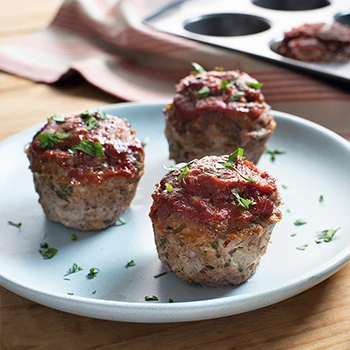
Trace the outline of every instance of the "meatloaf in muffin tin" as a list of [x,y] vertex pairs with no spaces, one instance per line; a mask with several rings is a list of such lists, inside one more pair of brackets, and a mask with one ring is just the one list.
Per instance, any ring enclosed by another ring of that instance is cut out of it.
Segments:
[[205,71],[199,66],[195,64],[196,70],[179,82],[176,87],[176,92],[172,104],[168,104],[165,109],[165,117],[166,125],[165,134],[169,144],[170,158],[178,162],[187,162],[196,158],[201,158],[207,155],[225,155],[240,147],[244,148],[247,159],[254,163],[258,162],[265,149],[267,141],[276,126],[274,119],[261,91],[262,84],[246,73],[237,70],[227,71]]
[[47,217],[51,220],[67,226],[82,230],[100,230],[116,223],[122,212],[126,211],[134,196],[139,181],[144,171],[144,150],[140,140],[136,138],[135,132],[125,120],[98,111],[92,112],[86,111],[82,113],[63,116],[52,116],[47,123],[35,136],[26,150],[34,180],[35,188],[39,196],[39,201]]
[[282,215],[279,207],[281,200],[273,177],[266,172],[258,170],[253,163],[243,159],[243,150],[241,148],[229,156],[208,156],[201,159],[168,167],[169,173],[163,177],[153,194],[153,204],[150,212],[159,258],[165,267],[188,283],[199,283],[205,285],[237,285],[247,280],[256,270],[262,256],[266,251],[273,228],[281,219]]

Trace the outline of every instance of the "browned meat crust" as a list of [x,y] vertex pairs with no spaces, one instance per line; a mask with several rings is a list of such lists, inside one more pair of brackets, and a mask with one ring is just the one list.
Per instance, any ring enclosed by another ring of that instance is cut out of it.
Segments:
[[[239,284],[247,280],[256,270],[262,256],[266,251],[270,236],[276,223],[281,220],[282,214],[278,207],[281,203],[281,199],[277,190],[274,178],[265,172],[257,170],[252,163],[237,157],[235,167],[240,173],[232,168],[226,166],[222,167],[217,165],[227,162],[228,156],[217,157],[211,156],[195,161],[188,165],[189,171],[181,180],[182,169],[176,170],[167,174],[160,182],[152,196],[153,200],[150,215],[153,226],[158,255],[164,266],[188,283],[196,283],[215,286],[220,285]],[[231,191],[235,192],[242,198],[247,199],[252,202],[245,208]],[[246,181],[242,175],[257,182]]]
[[123,212],[127,210],[135,194],[138,182],[143,174],[144,170],[144,152],[141,142],[135,137],[135,132],[125,120],[99,112],[85,113],[51,118],[48,122],[35,136],[26,151],[33,174],[35,188],[39,195],[39,201],[45,213],[49,219],[67,226],[82,230],[100,230],[114,224]]
[[284,38],[275,48],[278,53],[284,56],[302,61],[317,62],[338,62],[350,60],[350,27],[335,22],[331,24],[319,23],[301,25],[284,34]]
[[[199,74],[193,74],[181,80],[177,86],[173,103],[166,106],[164,113],[166,124],[165,134],[168,140],[170,154],[169,158],[179,162],[185,162],[208,155],[218,155],[229,154],[239,147],[245,148],[246,157],[251,161],[257,163],[265,149],[266,143],[276,126],[275,122],[260,90],[260,83],[246,73],[237,71],[220,72],[213,71]],[[202,93],[204,89],[208,88],[207,95]]]

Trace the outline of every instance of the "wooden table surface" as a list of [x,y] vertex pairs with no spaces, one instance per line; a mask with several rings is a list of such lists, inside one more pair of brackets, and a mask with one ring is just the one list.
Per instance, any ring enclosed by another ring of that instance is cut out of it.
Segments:
[[[20,297],[1,287],[1,349],[173,349],[345,349],[350,349],[350,263],[330,278],[311,289],[286,301],[258,310],[225,318],[187,323],[138,324],[107,321],[78,316],[50,309]],[[43,120],[55,112],[69,112],[121,101],[80,80],[68,85],[60,84],[53,86],[36,83],[0,72],[0,141]],[[0,44],[8,43],[44,27],[50,20],[60,5],[61,0],[37,0],[33,1],[15,0],[4,0],[0,14]]]

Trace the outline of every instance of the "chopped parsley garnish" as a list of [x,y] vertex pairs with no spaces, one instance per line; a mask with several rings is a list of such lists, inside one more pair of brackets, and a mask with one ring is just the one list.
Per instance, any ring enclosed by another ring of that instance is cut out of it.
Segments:
[[19,228],[23,225],[22,224],[21,222],[17,223],[16,223],[12,221],[8,221],[8,224],[16,227]]
[[106,113],[98,109],[96,112],[102,120],[108,119],[107,118],[107,117]]
[[66,294],[70,295],[74,295],[74,293],[73,292],[69,292]]
[[170,165],[162,164],[163,169],[164,169],[170,172],[177,170],[180,170],[184,168],[194,162],[194,160],[191,161],[187,163],[179,163],[174,165]]
[[75,263],[74,262],[71,268],[70,268],[64,276],[70,275],[71,274],[79,272],[79,271],[83,270],[83,268],[79,266]]
[[242,198],[237,192],[235,189],[231,189],[232,194],[234,195],[240,205],[244,207],[245,209],[249,209],[249,205],[252,205],[257,204],[254,201],[247,199]]
[[227,79],[223,79],[221,83],[221,87],[222,91],[225,91],[227,87],[228,88],[232,88],[236,82],[238,78],[237,76],[236,78],[235,78],[229,82]]
[[72,242],[73,241],[77,240],[77,235],[76,234],[72,234],[71,237]]
[[266,150],[265,153],[270,155],[271,156],[270,160],[273,162],[274,162],[276,158],[275,156],[277,155],[281,155],[286,153],[285,151],[276,149],[274,150]]
[[327,242],[327,243],[331,241],[336,233],[340,228],[339,226],[338,228],[334,229],[328,229],[321,231],[317,232],[318,236],[318,239],[314,241],[318,244],[323,242]]
[[227,86],[229,82],[227,79],[223,79],[221,82],[221,90],[225,91]]
[[237,150],[230,154],[228,160],[233,163],[235,163],[238,155],[239,156],[244,160],[245,159],[244,154],[244,149],[242,148],[238,148]]
[[169,299],[169,303],[174,303],[174,300],[170,298]]
[[287,189],[289,187],[283,184],[281,185],[283,189]]
[[165,187],[167,192],[170,193],[171,192],[173,187],[172,186],[171,184],[167,183],[165,183]]
[[178,177],[178,180],[182,180],[190,171],[189,167],[187,166],[186,166]]
[[55,248],[50,248],[48,244],[45,242],[46,243],[42,243],[41,242],[39,251],[41,255],[42,255],[44,259],[50,259],[54,257],[58,250]]
[[62,280],[70,281],[70,279],[69,278],[65,278]]
[[232,96],[231,96],[230,100],[233,102],[236,101],[241,97],[245,96],[245,93],[243,92],[241,92],[236,94]]
[[54,115],[50,117],[49,116],[48,121],[52,120],[56,122],[57,123],[64,123],[65,121],[65,117],[60,115]]
[[91,116],[84,121],[84,122],[87,127],[87,131],[88,129],[89,131],[97,128],[100,124],[95,117]]
[[152,277],[157,278],[158,278],[167,274],[166,270],[165,272],[157,274]]
[[202,66],[195,62],[192,62],[192,66],[194,67],[194,71],[197,75],[198,74],[206,72],[204,68]]
[[323,195],[320,195],[319,200],[320,204],[321,203],[325,200],[324,199]]
[[296,247],[297,250],[302,250],[302,251],[306,249],[308,246],[308,244],[304,244],[304,245]]
[[89,110],[86,110],[78,115],[82,118],[87,118],[91,116],[92,115]]
[[150,140],[148,137],[146,137],[141,141],[143,142],[141,142],[143,147],[146,147]]
[[100,269],[93,267],[91,269],[90,267],[89,273],[87,275],[88,278],[91,279],[95,278],[100,271]]
[[69,133],[55,133],[49,132],[47,133],[39,134],[38,137],[39,143],[40,141],[40,147],[44,149],[48,148],[52,148],[56,143],[63,142],[64,139],[66,139],[72,135]]
[[96,294],[96,290],[95,289],[92,293],[92,294]]
[[100,157],[104,156],[104,153],[102,145],[100,142],[96,142],[88,140],[81,140],[80,144],[73,145],[71,149],[69,149],[70,154],[75,154],[78,152],[76,151],[81,151],[91,156],[96,157]]
[[291,234],[291,237],[294,237],[298,234],[294,232],[294,233]]
[[209,90],[208,86],[204,86],[198,91],[197,96],[200,98],[204,98],[208,96],[209,96],[210,92],[210,88]]
[[153,295],[147,295],[149,296],[145,296],[145,301],[157,301],[159,300],[157,296]]
[[236,151],[230,154],[227,162],[223,163],[223,166],[230,168],[237,172],[244,180],[255,183],[256,181],[257,180],[248,177],[241,173],[236,167],[236,162],[237,156],[239,156],[243,159],[245,159],[243,155],[244,153],[244,149],[242,148],[238,148]]
[[260,90],[263,85],[262,83],[258,82],[248,82],[250,81],[246,82],[246,85],[250,87],[258,90],[259,88]]
[[118,222],[120,222],[121,225],[123,225],[127,224],[127,221],[121,217],[119,217]]
[[297,226],[301,226],[307,224],[307,222],[302,219],[296,219],[298,220],[294,221],[294,225]]
[[136,266],[135,262],[133,261],[135,260],[132,260],[128,262],[127,263],[125,266],[125,268]]
[[290,213],[291,212],[289,208],[287,208],[286,211],[288,213]]

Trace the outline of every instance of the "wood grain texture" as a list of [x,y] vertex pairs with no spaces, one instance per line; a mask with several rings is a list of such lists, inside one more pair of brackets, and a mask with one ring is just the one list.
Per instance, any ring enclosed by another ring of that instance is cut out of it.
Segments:
[[[309,290],[283,302],[258,310],[235,316],[199,322],[168,324],[145,324],[113,322],[82,317],[54,310],[29,301],[5,289],[0,288],[0,347],[4,350],[88,349],[125,350],[141,349],[190,350],[194,349],[209,350],[215,349],[260,350],[290,349],[301,350],[308,349],[315,350],[323,349],[350,350],[350,266],[349,264],[329,279]],[[0,141],[35,124],[45,121],[48,116],[58,112],[71,112],[118,102],[116,98],[104,93],[80,79],[73,80],[68,83],[51,86],[36,83],[0,72]],[[8,42],[47,25],[60,4],[62,0],[4,0],[0,14],[0,43]]]

